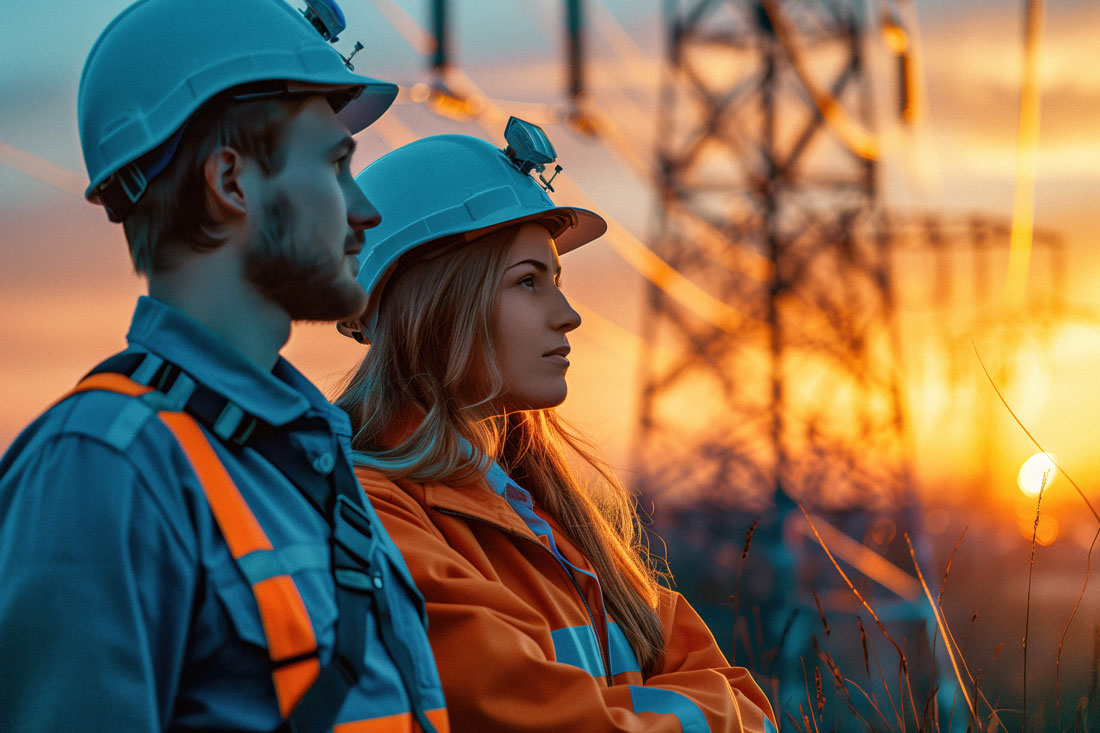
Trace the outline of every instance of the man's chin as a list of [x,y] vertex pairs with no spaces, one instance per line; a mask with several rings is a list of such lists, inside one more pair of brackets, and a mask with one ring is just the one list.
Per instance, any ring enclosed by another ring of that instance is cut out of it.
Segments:
[[362,296],[356,303],[354,307],[349,310],[346,314],[338,318],[332,320],[339,322],[340,321],[357,321],[366,309],[368,304],[368,299],[364,292]]
[[335,323],[343,321],[356,321],[366,307],[366,299],[356,301],[352,306],[349,301],[344,301],[339,304],[332,302],[326,307],[315,304],[307,308],[300,308],[290,312],[291,320],[295,322],[326,323]]

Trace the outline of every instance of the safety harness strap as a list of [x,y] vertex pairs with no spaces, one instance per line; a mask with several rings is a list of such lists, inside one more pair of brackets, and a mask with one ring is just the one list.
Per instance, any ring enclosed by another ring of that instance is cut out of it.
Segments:
[[[385,593],[381,593],[381,570],[371,567],[377,541],[354,475],[344,461],[337,461],[323,484],[302,452],[289,445],[286,432],[246,412],[216,392],[190,378],[182,369],[151,354],[124,352],[104,361],[90,372],[72,392],[100,389],[148,398],[160,394],[170,398],[170,409],[159,409],[158,415],[178,440],[193,466],[236,562],[254,552],[273,548],[201,429],[202,424],[232,450],[252,449],[283,473],[332,527],[331,566],[335,584],[338,615],[332,660],[321,668],[311,622],[299,592],[290,575],[270,576],[252,585],[268,642],[278,703],[285,722],[278,729],[297,732],[329,731],[350,690],[357,684],[366,652],[366,618],[375,602],[383,643],[398,668],[415,719],[424,733],[436,733],[426,714],[410,651],[397,635]],[[330,430],[321,418],[307,418],[296,423],[296,428]]]
[[[252,587],[268,643],[274,685],[281,716],[286,718],[318,676],[320,669],[316,639],[306,606],[296,585],[290,575],[277,575],[255,583]],[[273,551],[272,545],[195,420],[185,412],[161,412],[157,415],[174,434],[195,470],[216,520],[221,529],[234,561],[256,551]]]
[[[320,674],[319,654],[311,620],[298,588],[289,574],[276,574],[251,584],[267,642],[273,682],[281,716],[285,719]],[[185,412],[158,410],[157,416],[173,434],[193,468],[232,556],[238,562],[254,553],[273,552],[273,546],[195,419]],[[139,398],[148,398],[158,393],[152,387],[138,383],[120,373],[94,371],[67,395],[93,390],[111,391]],[[328,720],[316,730],[328,730],[339,708],[339,703]]]

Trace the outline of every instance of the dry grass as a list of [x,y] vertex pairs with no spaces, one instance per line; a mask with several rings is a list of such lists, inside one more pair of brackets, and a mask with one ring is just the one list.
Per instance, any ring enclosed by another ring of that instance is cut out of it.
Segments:
[[[862,670],[844,670],[815,633],[812,637],[813,658],[801,659],[804,696],[795,709],[781,710],[786,729],[808,733],[834,730],[895,731],[903,732],[1050,730],[1082,732],[1097,729],[1100,699],[1100,625],[1096,632],[1090,692],[1076,701],[1071,725],[1064,727],[1060,682],[1059,678],[1055,702],[1056,728],[1024,704],[1017,708],[1001,708],[988,699],[983,689],[980,669],[972,671],[941,607],[952,563],[962,543],[962,536],[948,559],[939,594],[932,593],[909,537],[905,538],[925,599],[936,622],[931,644],[940,644],[952,668],[953,695],[964,703],[964,708],[944,710],[941,682],[934,674],[919,690],[911,676],[910,658],[906,651],[907,639],[898,644],[870,603],[849,578],[815,530],[816,539],[844,583],[874,621],[872,630],[888,642],[894,656],[885,672],[867,627],[857,615],[856,620],[862,654]],[[1076,615],[1089,580],[1092,550],[1100,536],[1099,531],[1089,551],[1089,564],[1082,587],[1060,637],[1054,671],[1058,675],[1065,636]],[[848,632],[830,625],[827,613],[814,592],[819,619],[825,638]],[[1030,616],[1028,612],[1022,645],[1026,652],[1030,628]],[[1034,560],[1034,547],[1029,563],[1029,589]],[[1002,643],[994,653],[994,663],[1004,647]],[[805,518],[813,525],[809,513]],[[861,671],[864,682],[857,679]]]
[[[1064,726],[1060,672],[1066,635],[1077,614],[1090,579],[1092,552],[1100,539],[1098,530],[1088,551],[1082,587],[1062,629],[1054,665],[1055,683],[1054,722],[1027,705],[1027,660],[1031,626],[1031,590],[1037,546],[1034,531],[1028,563],[1026,604],[1022,650],[1024,654],[1024,697],[1019,707],[1002,707],[988,698],[982,684],[982,669],[972,669],[942,608],[944,594],[966,533],[965,529],[947,558],[938,592],[933,593],[909,536],[903,536],[928,609],[934,621],[928,657],[935,661],[935,647],[939,646],[951,669],[950,678],[932,674],[918,681],[913,678],[907,639],[896,640],[864,593],[853,583],[814,525],[813,517],[803,509],[803,514],[816,541],[847,589],[873,621],[869,631],[859,614],[855,616],[856,629],[838,628],[832,623],[816,591],[812,593],[824,639],[858,633],[862,662],[856,669],[843,669],[825,643],[812,633],[812,655],[801,659],[803,698],[795,703],[788,701],[780,714],[788,730],[818,733],[833,730],[897,731],[904,732],[1050,730],[1081,732],[1100,729],[1100,626],[1096,627],[1095,646],[1089,691],[1074,704],[1071,722]],[[734,612],[740,614],[741,576],[758,522],[753,522],[745,537],[738,570]],[[735,623],[735,649],[738,635],[748,648],[750,622],[737,615]],[[767,668],[778,652],[773,650],[752,660]],[[874,639],[886,640],[888,660],[881,660]],[[1003,642],[994,650],[992,662],[996,663],[1005,646]],[[1036,527],[1043,507],[1041,492],[1036,507]],[[779,644],[784,644],[792,624],[788,620]],[[953,701],[949,707],[943,702],[948,692]],[[977,614],[971,615],[970,624],[977,624]],[[750,635],[762,641],[762,633]]]

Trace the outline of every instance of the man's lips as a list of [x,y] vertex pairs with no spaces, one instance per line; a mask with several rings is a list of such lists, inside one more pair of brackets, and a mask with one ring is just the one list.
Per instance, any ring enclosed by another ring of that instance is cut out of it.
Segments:
[[362,250],[364,246],[364,240],[361,236],[349,236],[345,242],[345,255],[358,255]]

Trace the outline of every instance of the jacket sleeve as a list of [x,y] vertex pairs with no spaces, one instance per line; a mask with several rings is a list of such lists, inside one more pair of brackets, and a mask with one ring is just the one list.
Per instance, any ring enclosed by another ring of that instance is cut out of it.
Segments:
[[0,730],[161,730],[169,721],[183,659],[193,598],[196,560],[159,502],[157,488],[146,483],[126,455],[89,437],[68,435],[48,440],[0,469]]
[[[645,687],[673,691],[692,701],[709,721],[719,721],[739,716],[741,728],[710,724],[710,730],[775,731],[774,715],[769,701],[745,668],[729,666],[707,626],[681,594],[662,588],[658,610],[665,636],[665,647],[659,671],[646,680]],[[714,684],[714,677],[720,677],[724,684]],[[732,694],[732,703],[727,699]]]
[[381,520],[400,549],[427,604],[430,640],[435,654],[454,731],[582,731],[593,733],[632,731],[651,733],[773,731],[771,706],[744,669],[730,668],[703,623],[678,594],[662,595],[660,614],[668,638],[661,671],[641,685],[617,684],[609,687],[577,666],[553,661],[551,630],[542,614],[497,579],[487,577],[450,545],[421,504],[407,492],[374,473],[358,473]]

